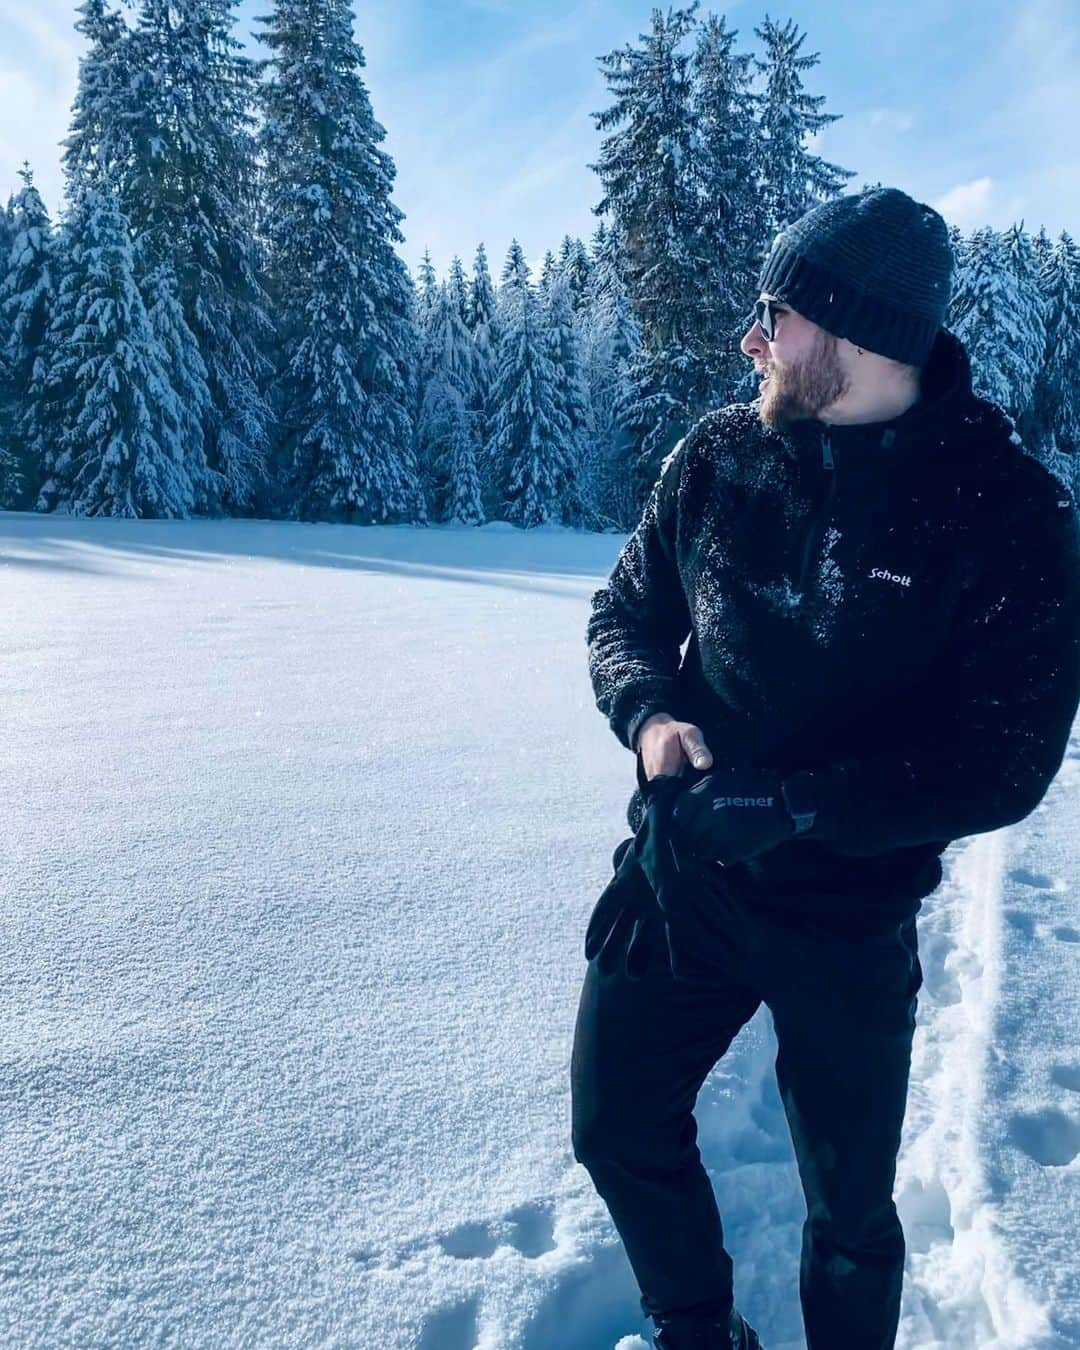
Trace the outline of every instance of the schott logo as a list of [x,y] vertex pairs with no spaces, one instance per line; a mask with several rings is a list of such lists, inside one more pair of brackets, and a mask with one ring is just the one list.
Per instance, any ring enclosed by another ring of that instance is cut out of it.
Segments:
[[883,579],[909,587],[911,586],[911,577],[906,575],[902,576],[881,568],[873,568],[869,574],[870,577]]

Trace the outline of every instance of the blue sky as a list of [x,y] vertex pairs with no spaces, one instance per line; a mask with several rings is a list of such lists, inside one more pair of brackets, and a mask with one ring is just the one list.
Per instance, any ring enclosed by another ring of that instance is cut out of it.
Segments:
[[[808,92],[827,97],[823,109],[843,116],[815,138],[815,151],[854,173],[847,190],[877,179],[932,204],[965,232],[987,222],[1001,229],[1022,216],[1028,228],[1080,235],[1080,4],[1075,0],[943,0],[933,5],[859,0],[791,0],[781,8],[742,0],[710,7],[738,31],[737,48],[763,55],[754,30],[768,13],[778,24],[793,18],[806,35],[801,53],[820,53],[820,62],[804,76]],[[481,239],[496,275],[515,235],[533,264],[567,232],[588,239],[598,221],[591,209],[600,198],[598,179],[586,166],[597,157],[600,136],[590,115],[610,102],[595,57],[636,39],[649,25],[651,4],[616,0],[385,0],[356,6],[356,33],[367,57],[366,81],[397,167],[395,201],[405,211],[403,256],[414,267],[427,246],[441,275],[455,251],[469,264]],[[54,213],[61,203],[60,141],[66,132],[81,45],[71,0],[0,0],[0,190],[6,199],[23,158],[29,158],[44,199]],[[237,36],[247,42],[269,0],[245,0],[238,8]]]

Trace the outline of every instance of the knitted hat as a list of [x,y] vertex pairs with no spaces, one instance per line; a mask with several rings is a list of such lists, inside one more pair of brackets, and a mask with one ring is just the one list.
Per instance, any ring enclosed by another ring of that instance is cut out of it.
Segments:
[[761,272],[758,289],[790,304],[792,308],[830,333],[887,357],[916,366],[924,365],[939,329],[943,325],[950,296],[954,258],[946,224],[941,215],[898,189],[876,187],[821,203],[776,235]]

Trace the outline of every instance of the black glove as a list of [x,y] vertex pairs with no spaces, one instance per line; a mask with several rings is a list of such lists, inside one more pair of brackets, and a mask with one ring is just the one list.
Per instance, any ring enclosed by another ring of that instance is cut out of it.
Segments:
[[641,871],[648,882],[662,916],[661,931],[666,944],[669,968],[675,980],[688,976],[686,957],[702,950],[704,935],[698,921],[699,879],[695,878],[691,858],[679,852],[674,843],[672,817],[677,804],[686,794],[687,780],[681,776],[660,775],[649,781],[646,790],[646,815],[633,845]]
[[636,755],[637,782],[647,809],[636,835],[620,842],[613,855],[614,876],[597,901],[587,929],[585,951],[587,961],[598,956],[598,966],[604,974],[615,970],[622,951],[627,977],[639,978],[646,972],[650,954],[661,943],[674,976],[678,963],[668,919],[657,892],[662,894],[675,911],[675,931],[679,931],[680,912],[674,905],[678,865],[668,844],[670,811],[676,796],[700,773],[683,764],[679,775],[661,775],[647,780],[640,751]]
[[680,795],[672,814],[672,835],[677,850],[686,850],[701,859],[728,865],[756,856],[795,836],[795,823],[781,794],[781,775],[768,770],[720,768],[711,772]]
[[[585,942],[586,961],[597,957],[598,968],[607,975],[616,968],[621,952],[628,978],[638,978],[645,973],[650,951],[654,949],[658,938],[662,938],[663,918],[654,893],[640,866],[635,848],[638,838],[630,836],[616,846],[613,857],[614,876],[599,897],[589,921]],[[647,821],[642,824],[639,835],[647,829]]]

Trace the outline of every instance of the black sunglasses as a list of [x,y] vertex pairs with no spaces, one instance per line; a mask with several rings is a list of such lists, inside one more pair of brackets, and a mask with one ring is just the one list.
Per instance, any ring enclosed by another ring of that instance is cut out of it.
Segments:
[[767,341],[774,340],[776,314],[785,312],[779,301],[773,299],[765,300],[758,299],[755,303],[754,309],[757,321],[760,325]]

